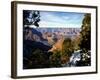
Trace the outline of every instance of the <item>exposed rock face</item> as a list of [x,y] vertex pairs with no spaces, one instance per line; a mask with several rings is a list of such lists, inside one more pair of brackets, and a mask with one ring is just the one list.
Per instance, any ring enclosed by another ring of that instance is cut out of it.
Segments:
[[49,51],[53,52],[53,51],[57,50],[61,51],[62,49],[62,43],[63,45],[64,38],[61,38],[63,39],[58,40]]

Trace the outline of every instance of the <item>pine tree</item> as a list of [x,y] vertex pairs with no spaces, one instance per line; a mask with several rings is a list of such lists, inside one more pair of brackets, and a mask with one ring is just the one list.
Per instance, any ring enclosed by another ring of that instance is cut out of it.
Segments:
[[70,57],[74,51],[74,46],[72,40],[70,38],[66,38],[63,43],[62,46],[62,50],[61,57],[62,63],[67,63],[68,62]]
[[89,14],[85,14],[84,17],[82,24],[82,28],[81,26],[82,30],[80,33],[81,35],[80,47],[82,50],[87,51],[91,49],[91,15]]
[[81,35],[81,36],[80,44],[79,44],[81,51],[82,49],[81,59],[78,63],[77,66],[87,66],[91,65],[91,15],[89,14],[85,14],[84,17],[82,24],[82,28],[81,26],[82,29],[80,33]]
[[25,10],[23,12],[23,25],[33,25],[37,27],[39,27],[40,16],[40,12],[39,11],[35,11]]

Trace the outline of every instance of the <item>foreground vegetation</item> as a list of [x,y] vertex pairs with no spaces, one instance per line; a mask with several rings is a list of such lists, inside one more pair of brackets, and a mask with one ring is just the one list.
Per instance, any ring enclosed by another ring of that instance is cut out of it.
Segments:
[[[85,14],[84,17],[82,24],[80,35],[81,36],[77,37],[73,40],[69,38],[65,38],[62,45],[62,49],[60,50],[55,50],[52,52],[48,52],[48,51],[51,47],[46,46],[41,44],[41,45],[36,47],[34,46],[36,42],[35,41],[29,42],[31,41],[26,41],[24,45],[25,49],[24,50],[24,54],[28,53],[27,54],[29,55],[24,55],[23,58],[24,56],[23,61],[23,68],[26,69],[41,68],[45,68],[58,67],[62,67],[66,64],[67,67],[68,65],[71,66],[70,59],[72,55],[73,55],[75,51],[80,50],[80,52],[79,52],[81,57],[80,58],[80,59],[75,66],[90,66],[91,64],[91,15],[89,14]],[[27,51],[26,49],[25,51],[26,47],[28,44]],[[47,50],[44,50],[44,46],[45,48]],[[27,42],[27,45],[26,44]]]

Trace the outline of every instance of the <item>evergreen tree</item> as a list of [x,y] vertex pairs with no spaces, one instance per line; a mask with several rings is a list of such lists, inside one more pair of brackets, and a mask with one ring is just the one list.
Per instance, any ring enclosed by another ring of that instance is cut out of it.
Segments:
[[74,46],[72,40],[70,38],[66,38],[63,43],[62,46],[62,54],[66,55],[70,57],[71,56],[71,52],[72,54],[74,50]]
[[61,67],[61,52],[57,50],[56,49],[50,57],[50,67]]
[[91,50],[90,52],[91,48],[91,15],[89,14],[85,14],[84,17],[82,24],[82,28],[81,26],[82,29],[80,33],[81,34],[81,38],[79,46],[80,46],[80,49],[82,49],[81,59],[78,63],[77,66],[87,66],[91,65]]
[[80,33],[81,35],[80,47],[82,50],[86,52],[91,49],[91,15],[89,14],[85,14],[84,17],[82,24],[82,28],[81,26],[82,30]]
[[66,38],[63,43],[62,46],[62,50],[61,57],[62,63],[64,63],[68,62],[70,57],[74,51],[74,46],[72,40],[70,38]]
[[35,11],[25,10],[23,12],[23,25],[33,25],[37,27],[39,27],[40,16],[40,12],[39,11]]

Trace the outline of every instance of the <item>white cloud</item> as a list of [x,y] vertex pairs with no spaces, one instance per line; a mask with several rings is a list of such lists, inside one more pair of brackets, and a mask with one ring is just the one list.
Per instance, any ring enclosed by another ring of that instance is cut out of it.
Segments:
[[[80,15],[76,14],[75,15],[69,14],[61,14],[60,16],[60,13],[54,12],[42,12],[40,13],[41,15],[41,21],[39,23],[41,27],[63,27],[68,28],[66,27],[71,28],[71,27],[74,28],[72,27],[76,28],[80,28],[81,26],[82,18],[81,20]],[[81,14],[81,16],[82,16],[82,15]]]
[[47,28],[80,28],[81,26],[82,25],[74,24],[64,24],[52,22],[40,21],[39,26],[40,24],[40,27],[44,28],[42,27]]
[[58,16],[51,13],[52,14],[48,13],[43,13],[41,14],[45,16],[41,16],[41,20],[42,19],[46,21],[53,22],[64,23],[66,21],[60,16]]
[[71,18],[68,16],[62,16],[63,19],[68,20]]

